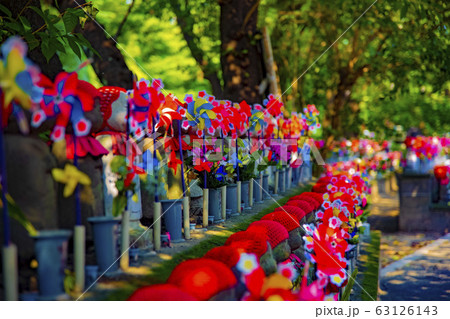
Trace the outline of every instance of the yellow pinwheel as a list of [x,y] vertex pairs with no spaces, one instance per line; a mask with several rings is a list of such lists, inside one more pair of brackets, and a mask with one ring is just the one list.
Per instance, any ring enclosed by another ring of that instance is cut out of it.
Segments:
[[65,188],[63,193],[64,197],[68,197],[72,195],[76,188],[78,184],[84,185],[85,186],[89,186],[91,183],[89,176],[77,169],[74,165],[70,164],[66,164],[63,169],[56,168],[52,170],[52,175],[55,181],[61,183],[66,184]]
[[23,42],[15,38],[12,38],[3,44],[2,48],[2,52],[4,56],[4,60],[0,62],[0,87],[4,94],[4,106],[8,106],[13,101],[17,101],[24,109],[29,109],[31,106],[30,92],[26,92],[26,88],[24,91],[24,82],[31,78],[27,74],[27,66],[25,60],[26,47]]

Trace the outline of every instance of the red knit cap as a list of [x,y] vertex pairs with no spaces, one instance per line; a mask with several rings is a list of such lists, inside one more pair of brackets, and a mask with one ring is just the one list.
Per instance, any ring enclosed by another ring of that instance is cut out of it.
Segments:
[[284,206],[276,208],[275,211],[285,211],[296,218],[296,219],[299,223],[301,220],[306,214],[302,209],[295,206],[285,205]]
[[289,200],[303,200],[308,202],[313,208],[314,209],[318,209],[321,205],[317,200],[312,197],[311,197],[307,195],[298,195],[293,197]]
[[270,244],[272,248],[276,247],[278,245],[283,241],[289,238],[289,235],[286,229],[279,223],[273,221],[267,220],[260,220],[250,224],[247,230],[252,231],[259,232],[267,235]]
[[147,286],[139,288],[128,298],[128,301],[196,301],[196,299],[187,293],[181,290],[177,286],[170,284],[156,284],[158,285]]
[[181,289],[199,300],[208,300],[215,295],[220,292],[236,285],[237,279],[231,270],[224,264],[215,260],[203,258],[198,258],[185,261],[176,266],[166,283],[177,285]]
[[295,229],[301,227],[297,219],[288,213],[283,211],[276,211],[271,213],[270,213],[262,217],[261,220],[269,220],[274,221],[279,223],[289,232]]
[[312,187],[312,191],[318,193],[326,193],[328,191],[327,188],[328,183],[317,183]]
[[287,205],[299,207],[300,208],[307,214],[311,213],[314,209],[307,201],[301,200],[289,200],[287,203]]
[[239,251],[235,248],[230,246],[219,246],[221,247],[216,247],[208,251],[204,256],[204,258],[206,258],[222,262],[230,268],[234,267],[238,262],[240,257]]
[[230,246],[236,249],[240,252],[253,253],[259,257],[260,257],[267,252],[267,242],[269,241],[267,235],[258,232],[246,231],[241,231],[231,235],[227,240],[225,244],[226,246]]
[[105,121],[109,119],[112,114],[112,110],[111,107],[112,103],[118,99],[119,97],[121,92],[126,92],[126,90],[122,88],[118,87],[110,86],[105,86],[98,89],[100,96],[100,109],[102,113],[103,117]]
[[331,181],[332,177],[333,176],[323,176],[325,177],[321,177],[317,182],[318,183],[323,183],[327,184]]
[[305,192],[299,195],[300,196],[308,196],[313,198],[320,203],[321,206],[324,200],[323,197],[323,194],[319,194],[315,192]]

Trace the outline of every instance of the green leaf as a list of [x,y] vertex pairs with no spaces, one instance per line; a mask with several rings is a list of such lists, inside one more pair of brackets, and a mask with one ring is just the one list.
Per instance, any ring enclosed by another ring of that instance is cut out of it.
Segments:
[[10,10],[6,7],[5,6],[0,4],[0,11],[1,11],[7,15],[8,17],[12,17],[12,14]]
[[45,36],[42,40],[41,46],[41,50],[47,61],[47,64],[49,61],[53,56],[56,52],[56,48],[49,43],[49,39],[47,36],[45,39]]
[[408,10],[409,5],[405,2],[403,5],[403,6],[401,10],[400,17],[401,19],[405,18]]
[[79,18],[75,15],[69,12],[67,12],[63,17],[62,19],[64,23],[65,28],[67,33],[69,33],[73,32],[79,21]]
[[79,40],[79,41],[96,55],[101,58],[100,54],[94,49],[89,41],[80,33],[75,33],[75,35]]
[[66,51],[64,45],[59,38],[55,37],[57,38],[50,38],[49,45],[55,47],[57,51],[65,53]]
[[63,283],[64,289],[67,294],[69,294],[74,291],[76,282],[75,278],[75,274],[69,270],[65,269],[64,271],[66,276],[65,277],[63,281]]
[[27,32],[29,33],[24,34],[24,38],[26,41],[28,45],[28,47],[30,51],[39,46],[40,42],[31,32]]
[[21,23],[17,22],[6,22],[4,25],[13,30],[19,33],[23,32],[24,30],[23,25]]
[[79,46],[77,42],[75,41],[73,37],[67,37],[67,38],[69,45],[74,53],[81,59],[81,51]]
[[353,287],[357,273],[358,273],[358,269],[355,269],[352,274],[348,281],[348,283],[344,290],[342,298],[342,301],[349,301],[350,296],[352,287]]
[[14,219],[27,230],[30,236],[32,236],[37,234],[37,230],[35,228],[23,213],[9,194],[6,194],[7,203],[8,211],[9,215]]
[[24,27],[25,25],[26,29],[31,29],[31,27],[30,23],[26,17],[22,16],[19,17],[21,18],[19,18],[21,22],[23,25]]
[[44,14],[41,9],[35,6],[29,6],[29,8],[36,12],[45,22],[46,18]]
[[117,217],[121,215],[125,208],[127,203],[127,199],[126,195],[117,195],[113,200],[112,215],[115,217]]
[[72,8],[69,8],[67,11],[67,13],[69,13],[75,16],[80,18],[85,17],[86,13],[80,8],[76,9]]

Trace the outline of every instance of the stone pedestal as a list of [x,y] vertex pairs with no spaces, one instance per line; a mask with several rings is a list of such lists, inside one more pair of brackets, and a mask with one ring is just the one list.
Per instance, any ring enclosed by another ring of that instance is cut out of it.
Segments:
[[[52,179],[51,170],[56,167],[56,160],[45,143],[37,137],[29,136],[24,136],[17,134],[5,134],[5,153],[8,182],[8,189],[9,193],[23,213],[37,230],[48,230],[58,228],[57,183]],[[23,258],[27,259],[34,255],[34,244],[33,240],[25,229],[13,219],[11,219],[11,230],[12,240],[18,247],[19,258]],[[0,225],[0,231],[1,233],[4,225]]]
[[397,174],[397,178],[399,189],[399,199],[400,203],[399,226],[400,230],[409,232],[429,229],[431,226],[429,207],[431,202],[431,195],[432,183],[431,175],[427,174]]

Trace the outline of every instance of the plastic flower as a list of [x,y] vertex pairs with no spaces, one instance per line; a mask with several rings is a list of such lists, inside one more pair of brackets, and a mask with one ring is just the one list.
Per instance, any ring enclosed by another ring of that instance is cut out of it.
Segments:
[[237,269],[242,273],[246,275],[250,274],[251,273],[259,267],[259,263],[256,255],[255,254],[241,253],[240,258],[236,266]]
[[298,276],[297,270],[295,268],[294,264],[290,261],[284,261],[286,262],[279,263],[277,268],[278,273],[290,280],[291,282],[295,280]]

